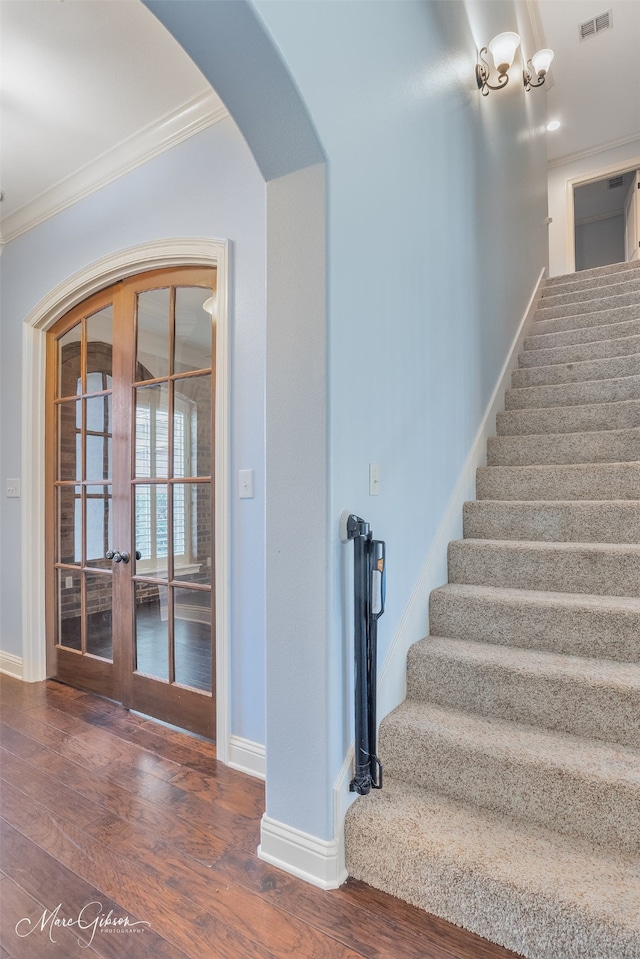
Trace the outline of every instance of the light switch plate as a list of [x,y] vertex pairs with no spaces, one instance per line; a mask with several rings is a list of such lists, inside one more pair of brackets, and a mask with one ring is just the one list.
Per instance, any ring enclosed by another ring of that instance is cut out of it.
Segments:
[[241,469],[238,473],[238,492],[239,498],[253,498],[254,494],[254,471],[251,469]]
[[20,489],[20,478],[11,478],[6,480],[6,497],[20,497],[21,494]]
[[374,496],[379,495],[380,491],[380,464],[370,463],[369,466],[369,495]]

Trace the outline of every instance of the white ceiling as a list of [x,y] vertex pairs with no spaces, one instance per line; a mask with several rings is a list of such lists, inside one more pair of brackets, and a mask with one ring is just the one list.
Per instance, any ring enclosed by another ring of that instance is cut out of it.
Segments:
[[139,0],[0,0],[0,188],[4,197],[0,205],[0,225],[5,241],[76,199],[225,114],[224,109],[205,78],[175,40]]
[[[562,125],[558,131],[548,135],[548,160],[554,162],[596,150],[603,145],[624,143],[640,137],[640,0],[539,0],[536,4],[547,44],[556,54],[551,70],[553,83],[548,92],[548,119],[558,119]],[[583,41],[579,40],[579,24],[607,11],[611,11],[612,28]]]
[[[5,196],[0,205],[0,238],[9,240],[118,175],[226,115],[224,108],[201,73],[140,0],[0,0],[0,189]],[[640,137],[640,0],[529,0],[541,40],[556,51],[548,93],[548,114],[562,121],[561,130],[549,135],[549,161]],[[613,29],[581,43],[578,38],[578,23],[612,9]]]

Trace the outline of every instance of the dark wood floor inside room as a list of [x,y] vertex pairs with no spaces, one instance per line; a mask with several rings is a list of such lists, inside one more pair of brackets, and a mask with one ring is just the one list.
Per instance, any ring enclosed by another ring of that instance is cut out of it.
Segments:
[[515,959],[514,954],[350,879],[341,889],[326,893],[258,860],[256,852],[264,800],[263,783],[217,763],[214,745],[127,712],[115,704],[50,681],[31,685],[0,675],[0,843],[0,959],[70,959],[99,956],[105,959],[400,959]]

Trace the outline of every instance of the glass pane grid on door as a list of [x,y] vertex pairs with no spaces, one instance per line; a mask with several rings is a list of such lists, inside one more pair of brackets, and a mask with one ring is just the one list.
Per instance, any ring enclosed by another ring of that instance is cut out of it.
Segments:
[[56,607],[56,643],[65,648],[111,660],[113,655],[112,628],[112,577],[110,565],[104,558],[111,532],[112,512],[112,485],[104,482],[112,478],[112,404],[113,306],[109,305],[83,318],[57,340],[56,465],[54,485],[56,501],[56,529],[54,563],[57,570]]
[[135,551],[135,659],[137,671],[171,684],[178,684],[212,692],[211,588],[212,522],[211,506],[212,384],[213,326],[211,316],[201,307],[211,294],[206,288],[173,287],[137,295],[138,330],[135,363],[135,445],[133,463],[133,520]]

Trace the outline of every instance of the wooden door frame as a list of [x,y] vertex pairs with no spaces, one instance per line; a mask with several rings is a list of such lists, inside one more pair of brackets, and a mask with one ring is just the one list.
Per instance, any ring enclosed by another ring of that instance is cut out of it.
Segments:
[[223,762],[229,762],[230,730],[230,646],[229,630],[230,506],[230,396],[229,293],[230,243],[226,240],[195,238],[179,238],[155,241],[111,254],[93,263],[61,283],[38,303],[25,319],[23,325],[22,416],[22,578],[23,680],[34,682],[47,677],[45,598],[46,567],[45,556],[45,411],[46,332],[68,311],[96,292],[132,275],[149,270],[183,266],[217,267],[217,328],[215,426],[215,475],[216,639],[215,653],[217,688],[216,710],[217,756]]
[[566,227],[566,240],[567,273],[575,273],[575,212],[574,189],[581,186],[640,168],[640,156],[629,160],[622,161],[567,179],[565,184],[566,192],[566,208],[567,212]]

